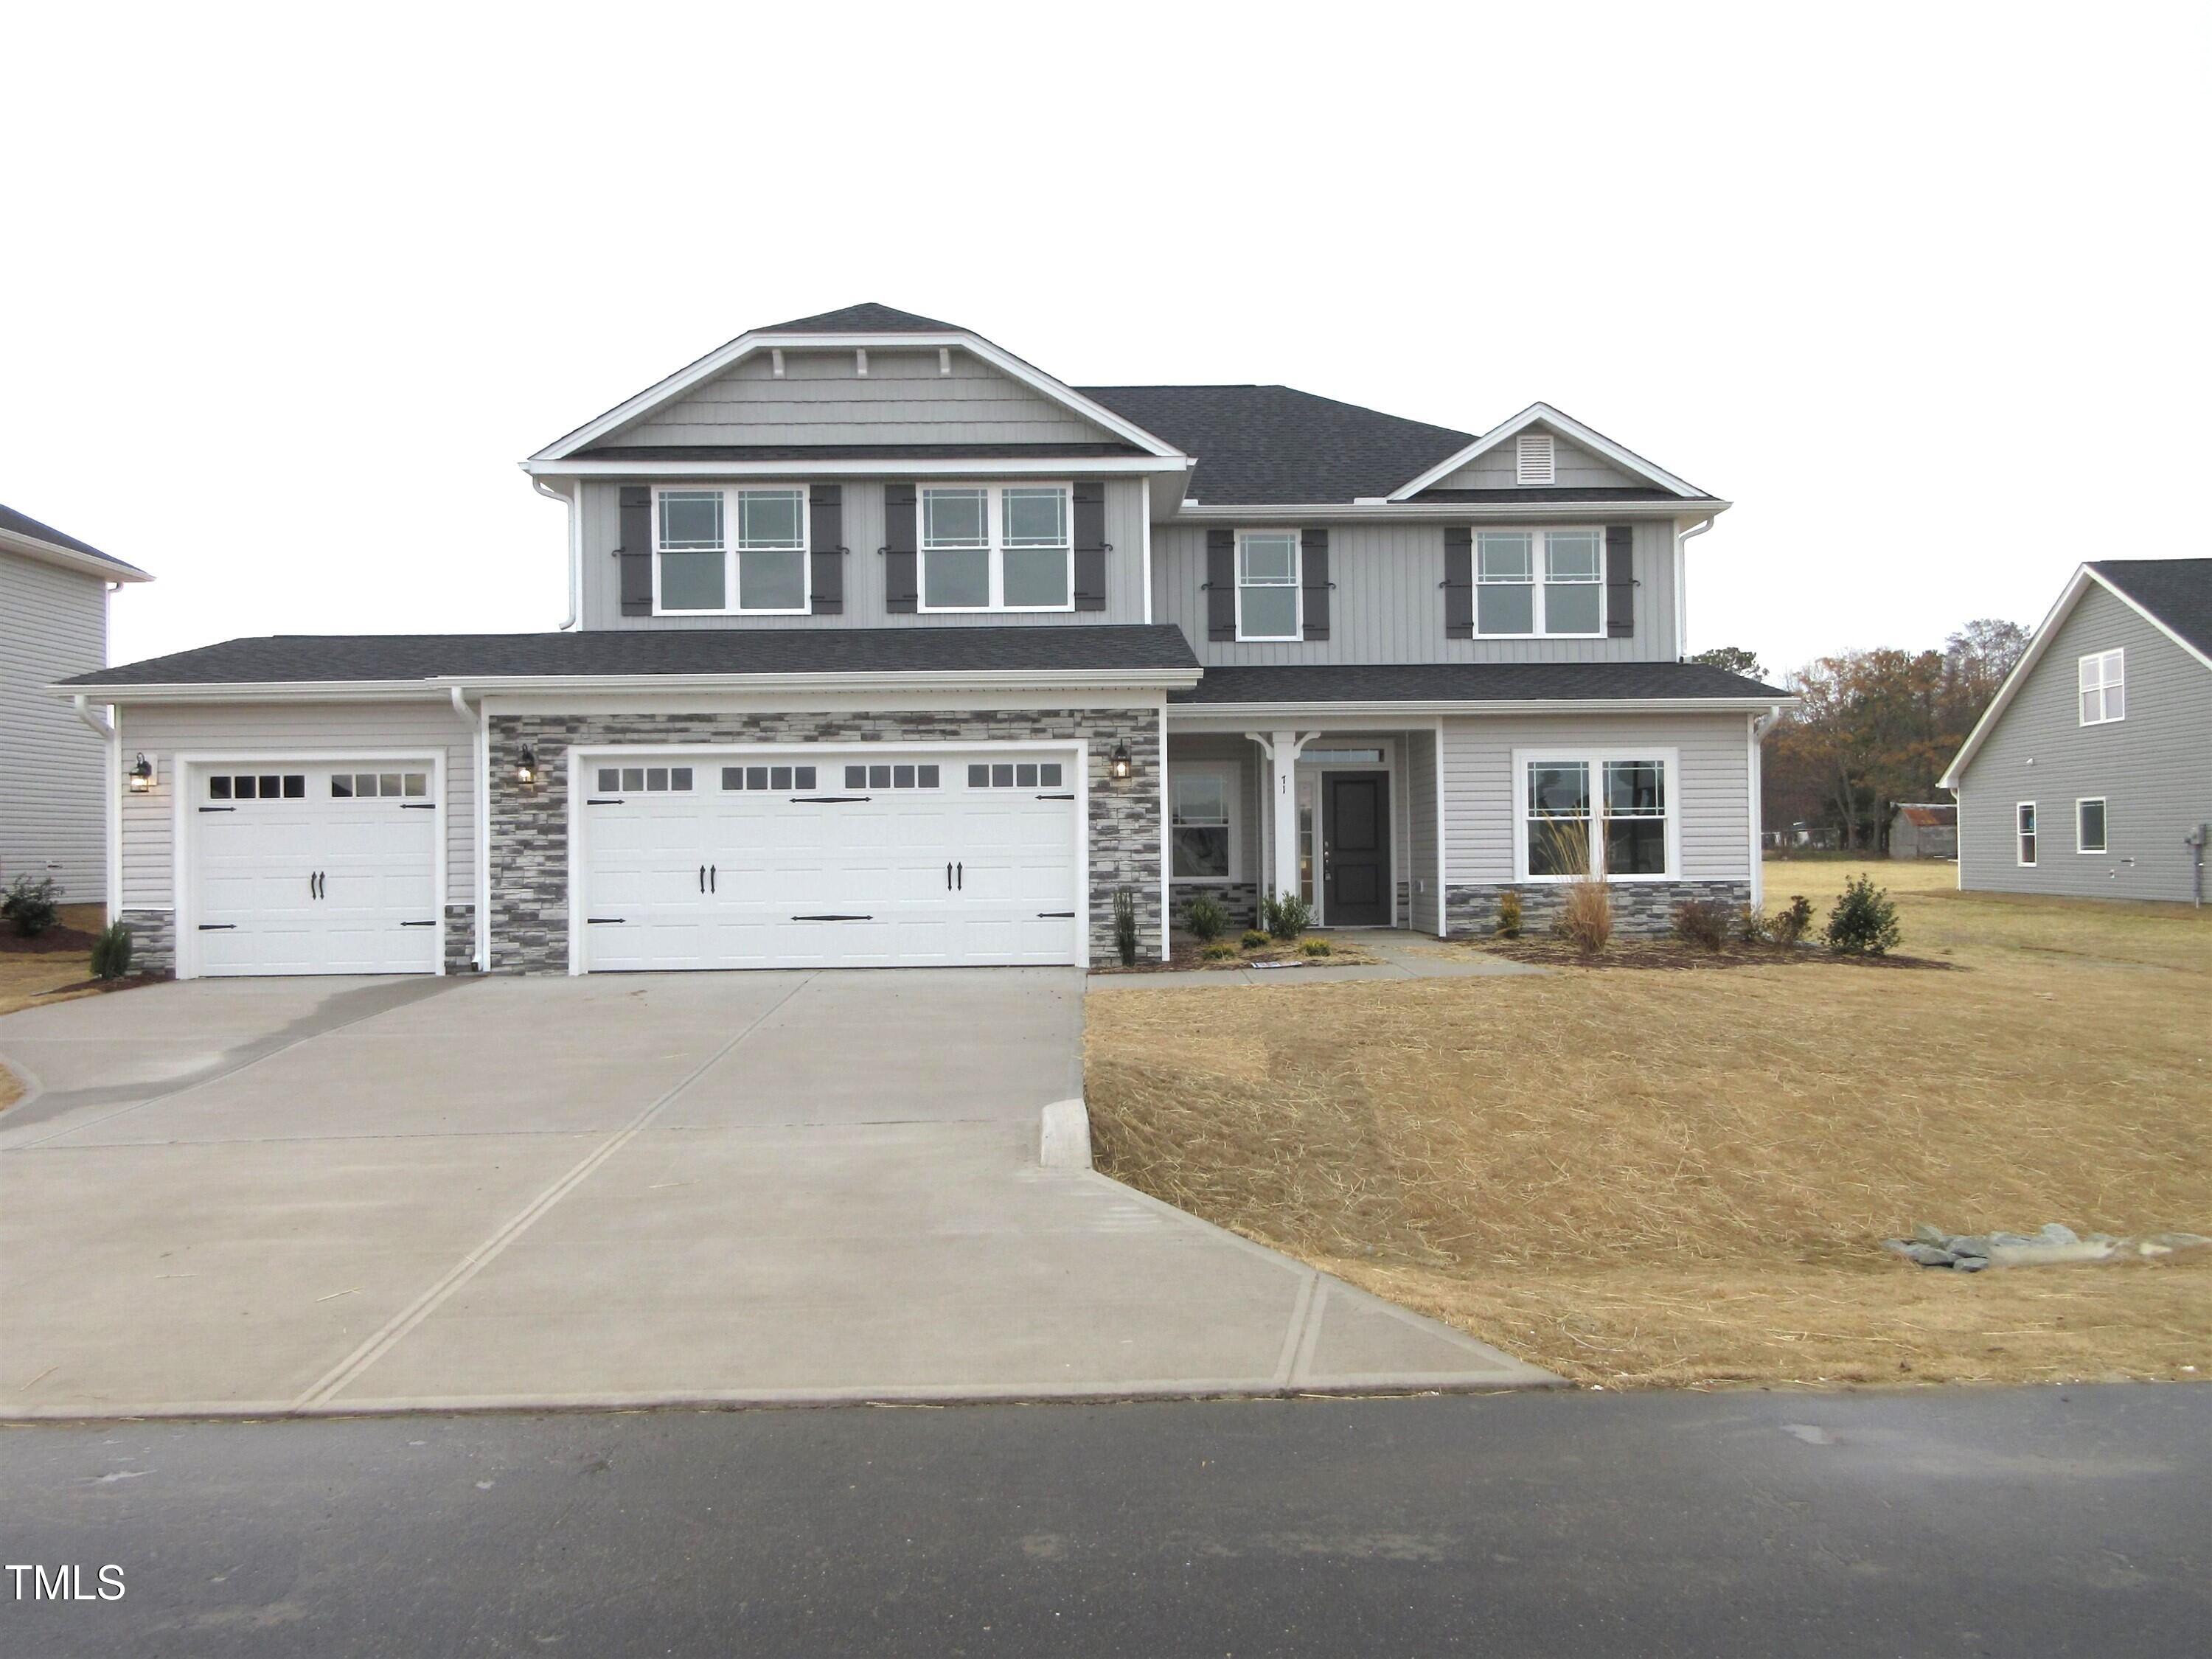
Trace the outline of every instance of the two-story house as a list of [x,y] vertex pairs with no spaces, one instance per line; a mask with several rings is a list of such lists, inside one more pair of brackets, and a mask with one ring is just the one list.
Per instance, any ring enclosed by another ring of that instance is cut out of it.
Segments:
[[1759,738],[1782,694],[1681,658],[1687,542],[1729,504],[1542,404],[1477,436],[1272,386],[1072,387],[967,329],[869,304],[751,331],[567,434],[522,464],[538,489],[566,503],[572,629],[538,635],[248,638],[85,677],[63,689],[116,703],[124,750],[148,757],[146,787],[122,799],[118,912],[181,974],[1085,963],[1110,958],[1116,896],[1130,896],[1149,951],[1166,951],[1170,916],[1207,891],[1248,915],[1267,890],[1304,895],[1325,925],[1459,933],[1487,927],[1508,890],[1540,919],[1581,846],[1631,924],[1658,925],[1684,896],[1756,897]]

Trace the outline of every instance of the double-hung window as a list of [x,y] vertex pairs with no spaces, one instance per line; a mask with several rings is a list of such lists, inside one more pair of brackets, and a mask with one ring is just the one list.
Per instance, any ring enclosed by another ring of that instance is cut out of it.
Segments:
[[1073,555],[1070,487],[1064,485],[963,485],[926,486],[919,491],[921,580],[920,608],[924,611],[1072,610]]
[[1587,874],[1609,880],[1670,877],[1674,872],[1674,826],[1668,793],[1674,754],[1632,753],[1532,754],[1517,757],[1522,878],[1537,881],[1568,880]]
[[1542,531],[1482,531],[1476,537],[1477,634],[1493,636],[1601,637],[1604,632],[1602,533],[1595,528]]
[[1302,634],[1299,568],[1300,541],[1297,531],[1249,531],[1237,532],[1237,635],[1240,641],[1297,640]]
[[729,489],[672,489],[658,491],[655,507],[656,550],[655,606],[657,613],[803,613],[809,605],[805,493],[793,485]]
[[2121,721],[2124,717],[2124,652],[2120,648],[2080,657],[2077,664],[2081,726]]
[[1175,879],[1224,881],[1234,878],[1232,837],[1235,773],[1229,767],[1184,766],[1171,770],[1171,874]]

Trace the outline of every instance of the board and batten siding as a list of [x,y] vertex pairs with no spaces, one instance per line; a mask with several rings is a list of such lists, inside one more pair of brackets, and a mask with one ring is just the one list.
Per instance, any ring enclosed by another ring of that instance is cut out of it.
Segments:
[[106,745],[78,717],[70,700],[47,690],[52,683],[106,666],[107,597],[104,579],[0,551],[0,887],[25,874],[56,879],[64,902],[95,903],[106,898],[105,842]]
[[[1967,889],[2134,899],[2191,900],[2194,854],[2184,840],[2197,825],[2212,822],[2212,672],[2111,592],[2093,581],[2064,620],[1967,767],[1959,789],[1960,882]],[[2081,656],[2115,648],[2124,650],[2124,719],[2084,727],[2079,720],[2078,665]],[[2106,851],[2100,855],[2077,851],[2076,801],[2094,796],[2106,800]],[[2019,866],[2014,842],[2016,807],[2029,800],[2038,808],[2038,862],[2033,868]]]
[[784,352],[785,374],[777,379],[765,350],[707,381],[675,402],[599,441],[610,445],[842,445],[881,443],[1115,442],[1113,434],[959,349],[953,349],[949,375],[940,373],[937,351],[869,351],[867,375],[859,374],[854,349]]
[[[1206,665],[1673,660],[1676,656],[1674,570],[1674,532],[1669,520],[1639,520],[1634,525],[1634,633],[1630,638],[1449,638],[1445,632],[1444,526],[1435,523],[1343,523],[1328,525],[1332,596],[1331,637],[1323,641],[1243,642],[1209,641],[1206,617],[1207,527],[1202,525],[1163,525],[1153,527],[1154,619],[1179,624]],[[1604,522],[1601,507],[1588,522]]]
[[[1554,485],[1559,487],[1615,488],[1648,484],[1650,480],[1631,475],[1564,436],[1554,436]],[[1437,489],[1496,489],[1517,487],[1517,446],[1515,439],[1510,437],[1431,487]]]
[[173,907],[173,834],[178,753],[207,756],[288,753],[305,762],[362,753],[444,755],[447,905],[467,906],[475,902],[476,830],[475,724],[459,718],[448,702],[370,702],[332,704],[125,705],[118,720],[126,757],[143,749],[156,763],[156,786],[152,791],[122,797],[124,908],[163,909]]
[[1670,812],[1680,822],[1680,880],[1750,881],[1749,717],[1734,712],[1711,714],[1589,716],[1524,715],[1445,719],[1444,777],[1448,879],[1452,884],[1515,882],[1513,760],[1516,750],[1577,752],[1597,749],[1632,759],[1639,750],[1678,750],[1679,772],[1668,781]]
[[[843,607],[841,614],[785,616],[623,616],[620,601],[620,483],[593,479],[583,483],[581,629],[866,628],[919,626],[1102,625],[1145,622],[1144,558],[1147,532],[1143,481],[1117,477],[1104,483],[1107,605],[1104,611],[890,614],[885,608],[884,532],[885,478],[842,478],[846,547]],[[742,481],[808,484],[802,467],[788,479]],[[994,482],[986,466],[979,469],[975,482]],[[702,487],[716,487],[714,480],[701,480]]]

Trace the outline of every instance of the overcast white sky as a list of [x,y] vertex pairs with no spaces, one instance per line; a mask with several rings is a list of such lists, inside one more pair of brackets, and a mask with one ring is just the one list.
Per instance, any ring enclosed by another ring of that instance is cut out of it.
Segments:
[[2172,505],[2208,454],[2206,4],[1340,8],[1331,27],[1311,9],[834,7],[10,8],[0,28],[9,84],[0,191],[0,499],[156,574],[116,605],[116,661],[254,633],[550,629],[565,611],[563,515],[514,465],[525,454],[748,326],[871,299],[971,326],[1070,383],[1272,381],[1476,432],[1542,398],[1739,506],[1692,548],[1692,646],[1751,645],[1777,670],[1844,646],[1931,644],[1970,616],[2036,621],[2081,557],[2207,553],[2202,516]]

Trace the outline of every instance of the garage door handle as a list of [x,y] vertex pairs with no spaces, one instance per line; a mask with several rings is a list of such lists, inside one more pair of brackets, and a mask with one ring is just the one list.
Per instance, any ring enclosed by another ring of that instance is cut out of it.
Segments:
[[947,890],[951,890],[953,886],[953,864],[949,860],[945,867],[946,872],[945,876]]
[[623,923],[626,919],[618,917],[609,917],[592,916],[586,918],[587,925],[611,925]]
[[1071,801],[1076,799],[1072,792],[1057,793],[1042,793],[1035,797],[1041,800],[1060,800]]
[[708,869],[709,894],[714,894],[718,890],[718,866],[710,865]]
[[623,798],[587,798],[586,805],[615,805],[624,804]]
[[964,863],[956,864],[956,883],[959,890],[964,890]]
[[426,921],[403,921],[399,925],[404,927],[434,927],[437,924],[434,919]]
[[790,918],[795,921],[852,921],[873,920],[871,915],[830,914],[795,915]]
[[698,871],[698,890],[703,895],[707,890],[707,867],[702,865]]
[[1036,913],[1041,919],[1073,919],[1076,914],[1073,910],[1060,912],[1045,912]]
[[231,931],[235,929],[236,924],[198,924],[198,931]]

